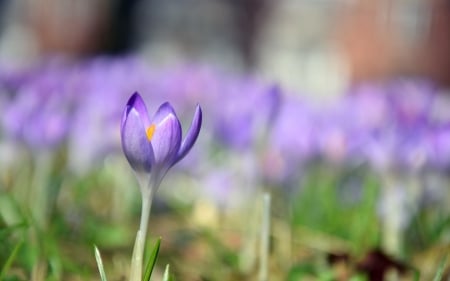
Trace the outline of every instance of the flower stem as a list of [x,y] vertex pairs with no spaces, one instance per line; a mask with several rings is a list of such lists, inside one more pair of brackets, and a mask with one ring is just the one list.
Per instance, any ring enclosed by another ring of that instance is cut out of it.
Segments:
[[268,264],[270,241],[270,213],[271,197],[269,193],[263,193],[263,201],[261,222],[260,253],[260,261],[259,276],[258,281],[268,281]]
[[142,270],[143,260],[145,245],[145,241],[147,232],[148,224],[153,196],[153,188],[151,187],[146,190],[142,188],[142,209],[141,213],[140,226],[138,231],[136,237],[131,264],[130,281],[142,281]]

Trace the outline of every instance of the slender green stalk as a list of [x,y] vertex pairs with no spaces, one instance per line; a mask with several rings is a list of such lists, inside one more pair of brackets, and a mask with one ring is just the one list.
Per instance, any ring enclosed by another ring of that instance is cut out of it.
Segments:
[[97,246],[94,245],[94,249],[95,257],[97,264],[99,272],[101,279],[101,281],[107,281],[106,275],[103,264],[102,260],[101,255],[97,247]]
[[442,259],[439,265],[436,273],[433,279],[433,281],[441,281],[444,274],[445,268],[447,263],[448,255],[445,255]]
[[246,232],[244,238],[244,243],[239,256],[239,267],[241,272],[248,274],[252,271],[255,265],[257,257],[257,246],[259,231],[259,223],[260,213],[259,204],[252,204],[246,207],[250,209],[246,209],[245,212],[249,214],[247,220],[246,229],[245,227]]
[[34,164],[33,176],[29,188],[28,197],[27,201],[29,205],[32,224],[29,230],[29,234],[32,245],[37,254],[36,260],[33,264],[31,276],[31,281],[41,281],[45,279],[47,274],[47,265],[48,261],[45,257],[44,249],[45,239],[44,239],[49,223],[49,214],[52,207],[49,198],[49,180],[51,172],[52,156],[48,151],[40,151],[36,156],[36,160]]
[[163,281],[169,281],[173,279],[174,278],[171,278],[170,270],[170,266],[168,263],[165,268],[165,270],[163,276]]
[[6,275],[17,255],[24,242],[25,241],[21,240],[14,246],[13,250],[9,256],[6,260],[5,264],[3,266],[0,271],[0,280],[4,280],[4,278]]
[[262,212],[261,223],[260,254],[259,281],[268,281],[268,261],[269,255],[270,237],[270,219],[271,199],[270,194],[264,192],[263,197],[263,201]]
[[151,205],[151,198],[143,198],[142,205],[142,211],[141,216],[140,227],[137,233],[131,264],[130,281],[141,281],[142,275],[142,267],[143,259],[145,244],[145,240],[147,231],[148,221]]
[[130,281],[142,281],[142,270],[144,253],[145,245],[145,241],[147,233],[148,224],[151,208],[155,186],[152,183],[149,187],[141,188],[142,195],[142,205],[141,214],[140,225],[139,229],[137,233],[132,257],[130,275]]
[[53,156],[46,151],[44,151],[37,154],[32,181],[30,187],[29,197],[28,200],[31,207],[31,212],[34,221],[36,225],[40,230],[45,232],[48,225],[48,219],[49,211],[54,206],[48,206],[50,205],[48,185],[51,172],[52,157]]
[[402,242],[404,233],[402,225],[402,222],[404,214],[407,210],[405,210],[406,200],[409,200],[408,193],[400,195],[401,189],[407,187],[406,179],[399,175],[391,171],[384,173],[384,183],[382,196],[384,197],[385,207],[385,211],[386,213],[382,222],[383,232],[382,242],[384,250],[388,253],[395,256],[400,256],[403,251],[403,247]]
[[156,242],[152,252],[148,260],[144,276],[143,281],[149,281],[153,271],[154,267],[155,266],[159,251],[161,242],[161,237],[159,237]]

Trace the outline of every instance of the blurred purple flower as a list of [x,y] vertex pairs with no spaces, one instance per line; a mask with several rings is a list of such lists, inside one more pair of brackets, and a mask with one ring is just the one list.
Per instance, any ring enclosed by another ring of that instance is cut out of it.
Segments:
[[433,166],[441,170],[445,171],[449,171],[450,167],[450,121],[447,125],[443,125],[435,128],[430,132],[429,139],[431,153],[431,162]]
[[[378,170],[388,170],[393,168],[410,169],[421,169],[433,163],[433,146],[431,137],[434,125],[433,109],[436,89],[432,84],[421,80],[396,80],[386,84],[365,84],[357,86],[351,89],[351,95],[347,96],[344,107],[347,107],[348,115],[346,123],[351,128],[347,134],[352,140],[356,148],[354,152]],[[450,120],[440,122],[450,122]]]
[[74,67],[74,83],[72,91],[76,92],[77,106],[73,114],[68,146],[70,168],[79,173],[83,173],[99,164],[109,154],[120,151],[120,119],[122,115],[123,105],[129,97],[129,93],[137,89],[148,90],[147,81],[152,77],[147,66],[133,57],[117,59],[100,57]]
[[262,168],[264,177],[271,182],[275,182],[279,183],[296,179],[299,173],[301,165],[307,162],[316,156],[318,151],[316,142],[317,130],[317,116],[313,109],[306,103],[297,98],[291,97],[286,97],[280,106],[278,115],[270,132],[268,143],[263,152]]
[[[314,159],[333,160],[334,163],[367,162],[377,169],[387,169],[394,166],[404,169],[431,168],[448,169],[450,161],[446,151],[450,151],[449,131],[450,125],[450,115],[447,109],[450,104],[450,99],[437,94],[437,88],[425,80],[396,80],[385,84],[365,83],[352,87],[342,99],[326,107],[314,107],[310,101],[297,99],[284,93],[278,88],[248,76],[233,76],[209,67],[194,65],[163,69],[152,68],[137,58],[133,57],[114,59],[102,57],[73,65],[60,61],[56,61],[21,71],[0,70],[0,82],[2,118],[1,122],[2,136],[26,143],[31,148],[46,148],[55,149],[68,142],[69,166],[92,168],[108,154],[120,150],[119,121],[128,95],[138,89],[157,104],[169,99],[177,109],[177,118],[189,117],[192,108],[198,101],[206,106],[204,114],[209,117],[203,128],[210,134],[202,141],[210,148],[219,143],[229,151],[253,151],[265,175],[271,178],[282,178],[298,171],[298,165]],[[204,149],[204,157],[209,158],[209,151]]]
[[392,107],[395,120],[397,124],[401,125],[401,127],[414,129],[414,127],[421,126],[428,123],[431,113],[432,103],[436,93],[436,87],[429,82],[424,80],[412,80],[400,79],[388,85],[386,89],[387,95],[387,99],[390,103]]
[[214,109],[213,116],[214,122],[213,126],[214,134],[218,141],[228,147],[239,150],[247,149],[255,145],[258,139],[269,132],[278,114],[281,103],[281,90],[276,86],[267,87],[261,83],[249,80],[225,83],[223,91],[223,96],[219,97],[215,100],[213,105]]
[[23,142],[30,147],[36,149],[53,149],[59,146],[66,138],[70,127],[71,119],[72,96],[67,90],[63,81],[67,79],[67,74],[64,68],[58,65],[41,69],[39,73],[35,73],[34,79],[30,79],[16,89],[16,93],[3,113],[3,127],[7,136]]

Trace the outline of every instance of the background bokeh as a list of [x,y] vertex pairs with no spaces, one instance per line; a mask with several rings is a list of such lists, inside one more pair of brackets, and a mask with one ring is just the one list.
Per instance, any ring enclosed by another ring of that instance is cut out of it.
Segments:
[[108,274],[114,280],[126,279],[141,204],[138,184],[120,148],[120,121],[125,104],[132,93],[140,92],[152,113],[166,100],[173,105],[186,133],[197,103],[204,111],[202,131],[191,153],[169,172],[158,191],[150,221],[149,242],[162,235],[163,241],[155,277],[158,281],[167,262],[179,280],[257,280],[263,265],[259,252],[262,194],[270,194],[272,199],[268,273],[270,280],[414,280],[414,275],[429,281],[439,270],[448,275],[445,257],[449,247],[450,90],[450,2],[445,0],[177,0],[0,0],[0,280],[98,280],[92,244],[101,248]]

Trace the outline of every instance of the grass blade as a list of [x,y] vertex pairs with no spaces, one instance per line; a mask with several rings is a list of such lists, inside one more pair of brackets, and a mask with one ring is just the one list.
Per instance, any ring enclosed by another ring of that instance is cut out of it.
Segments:
[[28,225],[26,222],[22,222],[20,223],[16,223],[18,224],[11,225],[5,228],[0,229],[0,239],[6,239],[6,237],[10,235],[15,231],[20,229],[24,229],[29,226]]
[[155,265],[159,251],[161,242],[161,237],[159,237],[156,242],[154,247],[147,262],[145,273],[143,280],[144,281],[149,281]]
[[168,264],[167,263],[163,277],[163,281],[175,281],[175,280],[172,274],[170,274],[170,265]]
[[434,276],[433,281],[441,281],[447,261],[448,255],[445,255],[445,257],[443,257],[438,267],[435,277]]
[[269,193],[264,193],[263,197],[262,208],[261,226],[260,235],[260,254],[259,252],[260,260],[259,276],[258,280],[265,281],[269,280],[269,268],[268,263],[270,247],[270,223],[271,201],[271,197]]
[[20,240],[15,246],[13,250],[7,259],[0,273],[0,280],[4,280],[4,277],[15,259],[18,253],[18,252],[22,245],[24,241],[22,240]]
[[101,256],[99,251],[97,247],[94,244],[95,253],[95,257],[97,264],[100,275],[102,281],[107,281],[106,275],[105,273],[103,264]]

